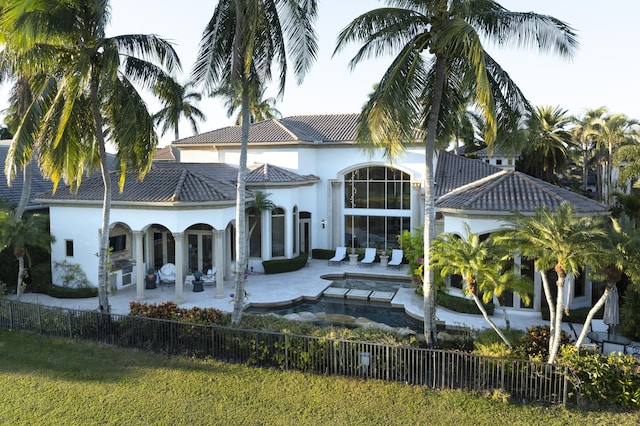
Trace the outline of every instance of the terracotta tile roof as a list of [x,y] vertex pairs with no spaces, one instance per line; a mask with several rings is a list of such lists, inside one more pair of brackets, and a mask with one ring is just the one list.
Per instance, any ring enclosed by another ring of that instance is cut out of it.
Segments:
[[569,202],[578,214],[605,214],[609,211],[604,205],[581,195],[530,176],[520,172],[501,170],[491,175],[458,188],[447,194],[440,197],[436,202],[436,207],[442,209],[454,209],[472,211],[501,211],[505,212],[516,211],[523,213],[534,212],[537,206],[546,206],[554,212],[562,203]]
[[[187,169],[173,168],[152,168],[141,182],[134,173],[128,173],[124,189],[121,194],[118,189],[119,172],[111,172],[112,188],[112,202],[116,203],[123,202],[169,203],[180,202],[214,202],[233,201],[236,197],[236,189],[233,184],[212,179]],[[47,193],[38,195],[38,199],[56,201],[76,200],[89,201],[101,201],[103,194],[102,180],[100,174],[94,174],[82,182],[76,194],[72,194],[65,188],[60,188],[55,194]],[[247,196],[252,196],[249,192]]]
[[436,198],[444,195],[462,186],[496,173],[502,169],[479,160],[466,158],[449,152],[441,151],[438,155],[435,177],[435,194]]
[[319,177],[311,175],[302,176],[298,174],[270,164],[255,164],[248,167],[250,170],[246,177],[247,184],[256,183],[299,183],[319,181]]
[[[355,132],[359,114],[310,115],[293,116],[281,119],[274,119],[252,124],[249,131],[249,143],[280,143],[284,142],[297,143],[310,143],[351,142],[355,140]],[[230,126],[182,139],[174,142],[175,146],[191,144],[239,144],[241,136],[241,126]]]

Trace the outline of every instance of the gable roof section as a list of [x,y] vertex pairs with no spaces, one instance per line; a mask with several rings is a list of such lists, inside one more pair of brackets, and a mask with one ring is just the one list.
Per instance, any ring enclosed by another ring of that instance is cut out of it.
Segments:
[[[123,202],[134,203],[143,202],[147,203],[204,202],[227,202],[234,201],[236,197],[236,188],[232,184],[215,180],[186,169],[174,168],[152,168],[141,182],[133,172],[127,174],[124,190],[121,194],[118,188],[119,172],[111,172],[112,188],[112,201],[116,203]],[[83,181],[75,195],[67,190],[61,188],[54,194],[50,193],[40,194],[37,198],[46,201],[79,201],[102,202],[103,192],[102,180],[100,174],[95,174]],[[249,198],[253,195],[248,193]]]
[[435,186],[434,190],[436,199],[458,188],[503,170],[497,167],[476,159],[471,159],[457,155],[444,151],[438,152],[438,154],[435,176]]
[[[273,119],[251,124],[249,131],[249,143],[324,143],[351,142],[355,140],[355,132],[359,114],[306,115],[294,116],[281,119]],[[239,144],[241,139],[241,126],[230,126],[226,127],[179,140],[174,142],[174,146],[198,144]]]
[[609,212],[605,206],[584,196],[516,171],[501,170],[487,177],[460,187],[441,197],[436,201],[435,206],[440,209],[453,209],[471,211],[495,212],[500,211],[505,212],[516,211],[524,214],[533,213],[538,206],[545,206],[554,212],[562,203],[570,203],[577,214],[605,214]]
[[246,177],[246,184],[259,183],[303,183],[319,181],[319,177],[312,175],[303,176],[276,166],[268,164],[255,164],[249,167],[250,171]]

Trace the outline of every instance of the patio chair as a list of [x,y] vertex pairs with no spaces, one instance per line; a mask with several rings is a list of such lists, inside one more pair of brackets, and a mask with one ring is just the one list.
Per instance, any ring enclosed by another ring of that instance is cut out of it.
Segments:
[[393,249],[391,258],[387,264],[387,269],[390,267],[395,267],[399,268],[403,259],[403,250],[401,249]]
[[335,251],[335,253],[334,257],[328,260],[328,265],[334,264],[336,263],[340,265],[345,259],[346,257],[346,247],[337,247]]
[[158,272],[159,279],[162,289],[162,284],[175,284],[176,276],[176,270],[175,265],[171,263],[166,263],[168,264],[163,265]]
[[374,248],[366,248],[364,257],[360,263],[360,267],[361,266],[365,265],[372,266],[376,256],[376,249]]

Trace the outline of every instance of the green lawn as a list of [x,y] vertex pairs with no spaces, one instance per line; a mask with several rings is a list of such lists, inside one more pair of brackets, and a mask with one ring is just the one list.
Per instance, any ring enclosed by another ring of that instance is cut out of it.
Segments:
[[368,381],[257,369],[211,361],[172,358],[73,340],[45,338],[30,334],[0,330],[0,424],[21,425],[85,425],[102,424],[125,425],[474,425],[559,425],[578,424],[601,425],[609,424],[624,425],[639,424],[640,416],[636,413],[512,404],[489,398],[456,391],[437,392],[403,384]]

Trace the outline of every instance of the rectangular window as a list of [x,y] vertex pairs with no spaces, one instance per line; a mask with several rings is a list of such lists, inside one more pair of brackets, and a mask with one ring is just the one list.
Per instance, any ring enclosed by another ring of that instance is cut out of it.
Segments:
[[66,254],[67,257],[73,257],[74,255],[74,249],[73,240],[65,240],[65,244]]

